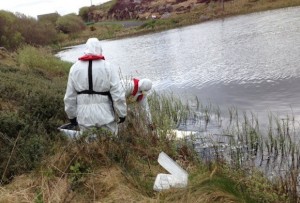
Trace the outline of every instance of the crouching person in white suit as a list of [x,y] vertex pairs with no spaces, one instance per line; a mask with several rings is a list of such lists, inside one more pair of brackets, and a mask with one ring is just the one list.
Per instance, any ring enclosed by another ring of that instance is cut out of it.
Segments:
[[145,113],[148,125],[151,130],[153,130],[154,126],[152,122],[152,118],[148,102],[147,94],[148,95],[152,87],[152,82],[151,80],[146,78],[142,79],[132,78],[134,79],[130,80],[123,81],[122,80],[125,91],[125,95],[128,100],[129,103],[137,102],[142,108]]

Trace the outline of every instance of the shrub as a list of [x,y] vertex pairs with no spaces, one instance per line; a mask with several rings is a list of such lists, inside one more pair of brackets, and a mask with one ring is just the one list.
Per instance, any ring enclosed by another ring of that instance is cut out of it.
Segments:
[[[13,177],[22,173],[27,172],[38,166],[45,155],[49,154],[50,150],[55,144],[54,140],[60,139],[60,135],[56,129],[60,125],[65,121],[65,115],[63,105],[63,98],[66,82],[66,77],[53,77],[45,79],[44,75],[41,76],[36,67],[28,70],[16,68],[9,68],[1,67],[0,70],[0,131],[0,147],[1,151],[0,156],[0,184],[9,182]],[[49,63],[36,48],[27,46],[27,49],[30,50],[32,60],[42,58],[41,67],[49,65]],[[46,68],[45,73],[50,72]],[[64,72],[62,76],[67,76]]]
[[21,105],[23,106],[20,109],[20,116],[27,119],[29,124],[30,123],[40,123],[40,122],[45,124],[43,127],[47,130],[53,130],[53,127],[55,128],[55,126],[52,126],[49,128],[45,128],[45,125],[52,119],[59,118],[63,118],[65,114],[64,112],[63,103],[63,95],[61,94],[56,94],[51,91],[43,90],[40,91],[37,91],[29,93],[28,94],[23,100]]
[[88,17],[89,9],[90,11],[89,7],[83,7],[79,9],[79,15],[83,20],[87,22],[89,20]]
[[56,40],[57,30],[56,32],[55,26],[54,24],[48,21],[38,21],[32,17],[28,17],[23,14],[17,14],[18,20],[16,21],[16,25],[18,28],[18,30],[21,34],[24,39],[25,43],[36,46],[39,45],[46,45],[50,44]]
[[58,13],[50,13],[52,14],[39,15],[38,17],[38,21],[41,22],[49,22],[53,24],[54,26],[57,20],[60,16]]
[[36,46],[41,45],[47,45],[52,43],[56,41],[57,32],[54,24],[49,21],[38,21],[31,17],[27,17],[26,15],[19,13],[15,14],[5,11],[0,11],[0,45],[5,47],[10,50],[15,50],[25,43]]
[[18,114],[14,112],[1,112],[0,117],[0,133],[2,133],[10,137],[17,137],[18,134],[20,130],[24,128],[24,121],[18,117]]
[[2,177],[0,180],[0,184],[9,182],[14,176],[31,170],[35,167],[40,163],[41,159],[47,152],[51,148],[51,143],[49,143],[49,139],[44,135],[28,133],[26,131],[26,135],[23,131],[23,133],[19,133],[17,138],[10,138],[5,135],[0,133],[1,149],[0,160],[0,173]]
[[14,50],[15,49],[23,43],[24,39],[20,32],[18,30],[16,25],[17,19],[17,18],[13,13],[1,10],[0,13],[0,45],[10,50]]
[[81,31],[85,28],[85,25],[82,19],[78,16],[74,14],[69,14],[58,18],[57,22],[56,23],[57,28],[62,32],[67,34],[71,33],[75,33]]
[[21,66],[21,67],[29,69],[35,69],[43,72],[39,73],[47,76],[58,75],[64,75],[68,72],[71,65],[69,62],[64,62],[53,56],[49,49],[45,48],[36,48],[28,45],[23,47],[18,50],[19,54],[18,55],[18,61]]

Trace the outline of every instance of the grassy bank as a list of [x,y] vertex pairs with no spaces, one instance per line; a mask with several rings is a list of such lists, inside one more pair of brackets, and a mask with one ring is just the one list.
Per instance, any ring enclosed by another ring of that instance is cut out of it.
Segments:
[[[210,20],[245,14],[275,9],[297,6],[300,6],[299,0],[233,0],[224,2],[224,10],[221,2],[212,2],[208,4],[196,4],[189,12],[180,14],[171,13],[170,17],[165,19],[148,20],[142,21],[144,24],[137,26],[133,26],[127,27],[122,25],[122,21],[110,22],[101,22],[90,25],[86,28],[86,30],[67,39],[61,44],[62,47],[72,45],[85,43],[86,39],[92,36],[97,37],[100,39],[110,39],[126,37],[140,35],[148,33],[161,31],[165,30],[199,23]],[[137,24],[141,24],[139,20]]]
[[[94,131],[98,138],[95,142],[89,143],[85,142],[84,135],[81,139],[69,140],[57,130],[57,126],[67,122],[63,107],[63,100],[67,79],[67,73],[71,64],[62,62],[55,58],[45,49],[37,50],[31,47],[25,47],[19,51],[15,58],[17,65],[0,65],[0,146],[1,150],[0,159],[0,202],[205,202],[294,202],[298,200],[294,186],[298,168],[294,167],[287,179],[277,179],[269,180],[256,167],[249,167],[244,155],[253,154],[253,149],[264,154],[267,150],[271,156],[272,152],[283,151],[282,157],[288,157],[294,154],[294,165],[298,165],[299,150],[292,139],[288,139],[295,132],[290,129],[291,123],[279,123],[272,127],[268,137],[264,137],[260,132],[255,119],[249,120],[246,115],[243,121],[238,120],[236,111],[231,111],[231,121],[224,132],[232,136],[231,147],[237,146],[235,141],[241,142],[248,150],[236,150],[230,147],[230,161],[223,157],[217,145],[213,146],[215,158],[204,160],[194,150],[192,140],[184,139],[177,139],[173,129],[181,123],[185,123],[191,116],[196,122],[204,122],[204,126],[214,118],[220,118],[220,112],[211,107],[204,106],[197,100],[197,108],[193,109],[172,95],[163,95],[153,94],[150,98],[150,104],[153,117],[156,127],[155,131],[151,131],[146,127],[144,115],[137,106],[131,106],[126,122],[120,126],[119,136],[115,137],[105,131]],[[155,178],[158,173],[167,173],[157,162],[158,155],[162,150],[166,153],[189,173],[189,182],[188,187],[180,189],[173,189],[161,192],[154,192],[153,187]]]

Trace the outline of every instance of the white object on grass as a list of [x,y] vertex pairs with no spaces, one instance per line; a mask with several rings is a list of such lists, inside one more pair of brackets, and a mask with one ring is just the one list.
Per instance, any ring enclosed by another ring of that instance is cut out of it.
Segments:
[[[69,139],[79,139],[79,138],[83,133],[82,131],[78,131],[74,130],[63,129],[59,128],[59,130],[65,134]],[[88,143],[90,143],[96,140],[97,139],[97,135],[95,134],[94,134],[87,136],[85,139],[85,141]]]
[[73,130],[63,129],[60,128],[58,129],[70,138],[73,139],[79,138],[79,136],[83,133],[80,131]]
[[161,173],[157,175],[153,188],[156,191],[160,191],[166,189],[170,189],[171,187],[178,188],[183,188],[187,186],[188,180],[188,173],[183,169],[173,160],[166,154],[166,153],[162,152],[159,155],[158,160],[159,164],[167,170],[170,174],[163,174]]
[[176,130],[172,130],[172,134],[173,132],[176,136],[176,138],[180,138],[179,139],[194,135],[196,132],[197,131],[190,131]]

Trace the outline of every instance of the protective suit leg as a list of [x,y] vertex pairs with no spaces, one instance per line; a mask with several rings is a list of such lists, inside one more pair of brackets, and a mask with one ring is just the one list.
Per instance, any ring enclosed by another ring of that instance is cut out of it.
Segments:
[[114,121],[110,123],[103,126],[105,128],[109,130],[114,134],[112,135],[117,135],[118,131],[118,127],[117,122]]

